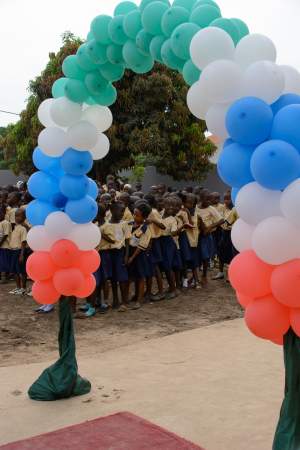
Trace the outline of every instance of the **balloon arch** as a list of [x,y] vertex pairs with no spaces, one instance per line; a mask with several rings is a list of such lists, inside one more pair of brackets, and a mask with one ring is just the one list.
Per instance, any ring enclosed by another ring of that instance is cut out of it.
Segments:
[[76,296],[83,299],[93,292],[95,285],[93,274],[101,262],[95,249],[100,239],[99,229],[92,222],[97,213],[97,185],[85,175],[92,169],[93,161],[104,158],[108,154],[110,143],[104,132],[111,126],[113,118],[109,106],[115,102],[117,93],[113,83],[121,79],[126,69],[142,74],[150,71],[156,61],[180,72],[190,87],[187,97],[188,107],[195,116],[206,121],[209,131],[218,136],[224,143],[218,166],[220,177],[232,187],[232,195],[240,218],[234,226],[232,234],[233,243],[240,252],[230,267],[230,278],[240,303],[246,309],[245,316],[246,324],[255,335],[279,344],[300,335],[300,154],[300,74],[295,68],[276,64],[276,48],[269,38],[260,34],[250,34],[247,26],[242,20],[223,18],[219,7],[213,0],[174,0],[172,6],[168,0],[142,0],[139,7],[131,1],[124,1],[117,6],[112,17],[100,15],[93,20],[85,43],[79,47],[77,54],[66,57],[62,67],[65,77],[57,80],[52,87],[53,98],[45,100],[39,107],[38,118],[45,127],[39,136],[38,145],[33,154],[34,165],[39,171],[33,174],[28,183],[29,191],[35,199],[27,208],[27,219],[33,226],[28,236],[28,244],[34,251],[27,264],[28,273],[34,281],[33,296],[38,303],[56,303],[62,297]]

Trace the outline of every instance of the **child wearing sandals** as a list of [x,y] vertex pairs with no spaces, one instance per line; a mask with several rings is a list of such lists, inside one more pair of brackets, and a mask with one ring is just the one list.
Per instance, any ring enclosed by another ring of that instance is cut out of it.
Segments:
[[9,241],[12,230],[11,225],[9,221],[5,219],[6,209],[3,205],[0,211],[0,265],[1,283],[7,283],[7,273],[9,272],[10,264],[10,258],[9,260],[10,250]]
[[181,246],[185,245],[185,254],[184,258],[187,265],[192,271],[192,279],[188,281],[188,286],[194,287],[197,289],[201,288],[198,275],[198,268],[200,263],[201,257],[199,258],[198,246],[199,240],[199,219],[198,212],[196,208],[197,204],[197,198],[194,194],[188,193],[183,196],[183,202],[184,210],[187,215],[190,226],[186,229],[187,242],[181,239]]
[[25,225],[26,217],[24,209],[17,209],[14,214],[15,224],[14,228],[9,238],[9,245],[10,249],[9,260],[9,272],[15,275],[16,288],[11,291],[10,290],[10,294],[17,295],[24,295],[26,292],[26,284],[27,280],[26,269],[26,250],[27,230]]

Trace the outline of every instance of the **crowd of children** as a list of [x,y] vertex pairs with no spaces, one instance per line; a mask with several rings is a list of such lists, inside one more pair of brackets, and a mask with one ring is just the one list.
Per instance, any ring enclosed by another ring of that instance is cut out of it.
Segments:
[[[111,308],[124,312],[138,309],[146,302],[155,302],[174,299],[181,290],[192,288],[197,289],[205,288],[208,281],[207,275],[211,264],[219,264],[219,272],[212,279],[217,280],[226,278],[223,267],[230,263],[236,252],[231,242],[230,231],[233,224],[237,219],[237,214],[231,200],[230,191],[225,192],[223,204],[219,193],[211,193],[206,189],[199,187],[174,191],[164,185],[153,186],[147,194],[142,193],[142,185],[137,185],[134,191],[130,185],[123,185],[110,176],[105,185],[99,186],[98,213],[95,222],[101,230],[101,241],[97,249],[101,258],[101,264],[95,275],[97,287],[82,308],[85,317],[92,317],[96,312],[105,313]],[[1,282],[5,283],[13,274],[17,286],[9,293],[17,295],[27,294],[25,265],[29,250],[26,244],[26,235],[30,225],[26,222],[25,209],[31,199],[24,183],[20,189],[9,187],[2,190],[0,194],[0,260]],[[49,312],[53,308],[43,305],[38,312]]]

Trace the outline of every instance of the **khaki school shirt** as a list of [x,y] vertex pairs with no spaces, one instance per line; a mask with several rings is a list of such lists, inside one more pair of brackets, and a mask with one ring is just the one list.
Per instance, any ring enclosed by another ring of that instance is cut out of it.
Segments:
[[10,222],[7,220],[2,220],[4,221],[0,222],[0,239],[1,239],[5,236],[7,236],[1,245],[1,248],[4,249],[8,249],[10,248],[9,243],[10,236],[12,231],[12,228]]
[[[101,226],[100,229],[102,237],[101,236],[100,246],[99,250],[103,250],[120,249],[125,247],[125,241],[130,239],[131,235],[130,228],[126,222],[122,222],[118,223],[106,223]],[[116,242],[111,243],[106,241],[103,235],[105,235]]]
[[136,248],[138,248],[144,251],[147,250],[150,244],[152,238],[150,228],[145,224],[143,224],[136,229],[132,231],[132,233],[130,241],[130,246]]
[[26,242],[27,238],[27,232],[26,228],[23,225],[19,224],[17,225],[16,225],[10,236],[9,241],[9,248],[13,250],[16,250],[21,249],[23,241],[24,242]]

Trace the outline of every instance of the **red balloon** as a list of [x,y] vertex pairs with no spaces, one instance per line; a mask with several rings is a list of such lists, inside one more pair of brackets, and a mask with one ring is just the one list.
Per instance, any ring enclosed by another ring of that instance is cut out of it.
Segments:
[[298,259],[287,262],[276,267],[272,274],[271,281],[271,288],[274,296],[278,301],[286,306],[293,308],[300,308],[300,260]]
[[275,300],[273,296],[270,295],[265,297],[257,299],[249,305],[247,306],[245,314],[245,320],[248,327],[252,333],[261,338],[271,340],[277,339],[288,331],[290,324],[289,309],[285,307]]
[[63,269],[59,270],[54,274],[53,281],[55,288],[61,295],[66,296],[73,296],[79,290],[83,288],[85,280],[84,276],[80,270],[76,268],[69,268],[67,269]]
[[291,327],[298,337],[300,337],[300,309],[291,309],[290,312],[290,317]]
[[248,297],[244,295],[237,292],[236,293],[237,299],[240,304],[243,308],[246,308],[254,299],[250,297]]
[[284,337],[283,335],[277,338],[271,339],[271,343],[272,342],[278,345],[283,346],[284,341]]
[[40,281],[47,280],[53,277],[54,273],[57,268],[54,263],[50,256],[49,252],[45,252],[39,251],[34,253],[30,255],[27,261],[26,266],[27,273],[30,278],[35,281]]
[[73,294],[78,298],[86,298],[93,294],[94,290],[95,292],[96,285],[96,281],[94,276],[92,275],[88,275],[85,279],[83,288],[78,290]]
[[271,293],[271,274],[275,267],[264,262],[256,256],[255,252],[251,250],[248,250],[241,253],[234,258],[229,268],[229,278],[232,285],[236,291],[248,297],[256,298],[263,297]]
[[53,304],[57,302],[59,300],[60,296],[59,292],[56,290],[51,279],[46,281],[37,281],[33,284],[32,289],[33,298],[39,303],[42,304]]
[[100,257],[99,253],[95,250],[91,250],[89,251],[81,251],[80,253],[80,257],[76,264],[76,268],[77,267],[81,270],[84,275],[90,275],[95,272],[96,272],[100,265],[101,260]]
[[52,247],[50,253],[51,257],[56,265],[63,268],[66,268],[74,266],[80,257],[80,252],[78,248],[74,242],[67,240],[58,240]]

